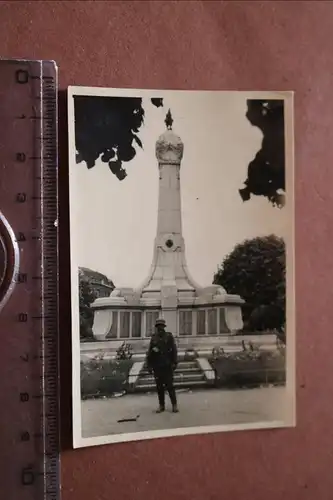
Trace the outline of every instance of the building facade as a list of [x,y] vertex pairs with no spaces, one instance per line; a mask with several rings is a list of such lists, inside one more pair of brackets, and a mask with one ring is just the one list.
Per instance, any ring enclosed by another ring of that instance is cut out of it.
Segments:
[[98,298],[109,297],[112,292],[115,288],[113,282],[104,275],[103,274],[85,267],[79,267],[79,271],[82,277],[88,281],[97,299]]
[[172,119],[169,111],[166,121],[167,128],[156,142],[157,175],[159,175],[159,190],[156,238],[155,236],[153,260],[150,271],[145,281],[136,289],[122,288],[115,288],[109,297],[99,298],[93,303],[94,313],[93,333],[96,339],[112,341],[130,339],[134,347],[136,339],[139,345],[151,336],[157,318],[163,317],[167,324],[167,329],[179,338],[188,339],[188,344],[195,344],[194,340],[215,339],[219,336],[233,335],[243,327],[241,308],[243,301],[239,296],[228,294],[224,288],[218,285],[200,286],[191,276],[186,262],[185,243],[182,230],[181,191],[181,163],[184,152],[184,144],[172,129]]

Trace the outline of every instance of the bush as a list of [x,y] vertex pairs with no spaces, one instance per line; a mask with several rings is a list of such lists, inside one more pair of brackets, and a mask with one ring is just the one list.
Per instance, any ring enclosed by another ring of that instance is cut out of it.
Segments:
[[198,358],[199,356],[198,352],[196,350],[192,349],[187,349],[185,352],[184,357],[184,361],[192,361]]
[[128,344],[124,341],[122,345],[117,349],[116,358],[118,360],[129,360],[132,358],[133,354],[133,348],[131,344]]
[[102,355],[97,357],[86,362],[81,362],[81,397],[84,398],[106,396],[112,396],[117,393],[123,393],[128,391],[128,375],[133,364],[133,360],[104,360]]
[[285,354],[283,349],[279,349],[273,352],[265,351],[260,351],[257,347],[252,350],[226,354],[221,352],[212,356],[210,361],[216,375],[216,385],[222,387],[245,387],[256,386],[266,384],[281,384],[285,383]]

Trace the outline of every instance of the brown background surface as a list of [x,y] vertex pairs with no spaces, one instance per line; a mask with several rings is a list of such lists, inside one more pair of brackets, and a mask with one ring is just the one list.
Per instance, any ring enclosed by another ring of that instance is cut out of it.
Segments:
[[[333,3],[329,2],[142,2],[0,2],[0,50],[3,57],[54,59],[58,63],[60,89],[73,85],[154,88],[211,89],[295,90],[296,166],[296,229],[297,339],[298,423],[296,429],[265,431],[239,432],[165,439],[100,447],[73,451],[69,449],[70,395],[64,391],[62,405],[64,444],[62,456],[62,490],[64,500],[151,500],[160,499],[189,500],[230,498],[236,500],[252,498],[257,500],[308,499],[329,500],[333,499],[333,398],[332,339],[333,309],[332,305],[333,257],[329,237],[333,221],[332,169],[333,117],[332,83],[333,79]],[[60,113],[61,158],[60,170],[61,192],[60,222],[62,243],[61,266],[61,293],[62,387],[70,389],[70,344],[68,252],[64,242],[68,236],[68,201],[66,135],[66,110],[62,102]]]

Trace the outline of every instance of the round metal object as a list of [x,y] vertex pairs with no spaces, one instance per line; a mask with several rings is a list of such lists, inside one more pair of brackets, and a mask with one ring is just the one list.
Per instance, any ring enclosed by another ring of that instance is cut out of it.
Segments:
[[19,264],[19,252],[17,242],[16,242],[14,233],[5,217],[0,212],[0,311],[11,294],[15,284],[15,276],[18,270]]

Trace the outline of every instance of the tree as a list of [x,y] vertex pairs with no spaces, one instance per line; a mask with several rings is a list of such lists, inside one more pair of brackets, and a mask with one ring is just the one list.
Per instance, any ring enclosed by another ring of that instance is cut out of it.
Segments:
[[92,328],[93,322],[93,311],[91,305],[96,298],[96,294],[93,289],[89,280],[80,269],[79,272],[79,302],[80,324],[80,339],[94,339]]
[[[136,155],[136,146],[143,148],[143,144],[138,134],[144,122],[145,111],[142,106],[142,98],[135,97],[91,96],[78,95],[74,97],[75,123],[76,163],[84,162],[89,169],[94,167],[98,158],[103,162],[107,163],[112,173],[120,180],[125,180],[127,173],[124,164],[133,160]],[[250,200],[251,195],[265,196],[274,205],[281,207],[284,203],[285,179],[284,104],[284,100],[247,100],[247,110],[246,117],[252,125],[257,127],[264,133],[261,148],[248,166],[248,175],[244,183],[245,187],[238,191],[244,201]],[[163,106],[163,98],[152,98],[151,103],[156,107]]]
[[[136,154],[135,146],[144,147],[138,135],[139,130],[144,121],[144,111],[141,98],[121,97],[89,96],[75,95],[74,99],[75,119],[75,138],[77,154],[76,159],[77,164],[84,161],[89,169],[94,167],[97,159],[101,156],[101,161],[108,164],[111,171],[119,180],[123,180],[127,175],[123,163],[132,161]],[[152,104],[157,107],[163,106],[163,98],[151,98]]]
[[245,188],[239,190],[241,196],[244,201],[250,200],[251,194],[265,197],[274,205],[280,207],[284,206],[285,176],[285,148],[284,125],[284,100],[248,100],[246,117],[252,125],[257,127],[263,132],[263,138],[261,148],[248,166],[248,174],[245,183]]
[[285,244],[283,239],[273,235],[263,237],[257,237],[238,244],[234,249],[223,261],[214,277],[214,284],[218,284],[224,287],[228,293],[240,295],[246,302],[243,312],[244,324],[244,330],[258,330],[277,329],[281,332],[285,324],[285,274],[286,270],[285,261]]

